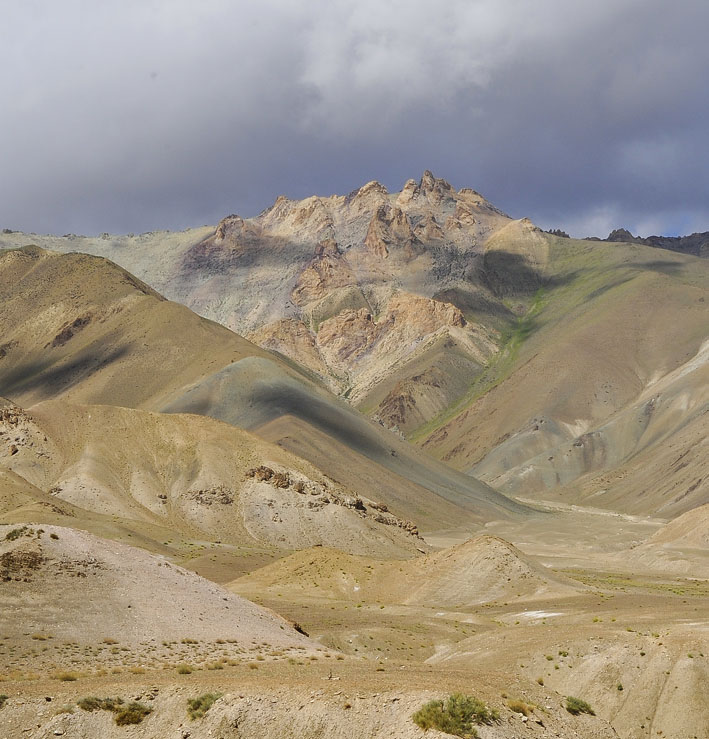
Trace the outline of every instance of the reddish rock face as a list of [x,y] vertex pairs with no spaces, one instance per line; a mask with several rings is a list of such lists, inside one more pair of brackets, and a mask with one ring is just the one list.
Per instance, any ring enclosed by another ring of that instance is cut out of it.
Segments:
[[301,306],[324,298],[330,291],[357,283],[355,278],[346,259],[343,258],[334,240],[329,239],[319,243],[316,248],[314,257],[301,273],[292,292],[292,298],[294,303]]

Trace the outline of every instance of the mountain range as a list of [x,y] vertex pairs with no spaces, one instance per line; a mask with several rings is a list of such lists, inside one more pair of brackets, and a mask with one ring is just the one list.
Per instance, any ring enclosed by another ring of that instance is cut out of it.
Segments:
[[[70,682],[95,692],[130,690],[157,702],[145,724],[150,736],[182,735],[261,736],[354,737],[350,709],[371,736],[423,736],[409,719],[414,704],[474,683],[503,718],[480,730],[491,739],[530,734],[587,737],[705,736],[707,661],[709,433],[709,267],[700,233],[675,241],[641,240],[618,230],[607,240],[574,240],[507,215],[472,189],[457,190],[428,171],[393,194],[374,181],[348,194],[292,200],[283,196],[254,219],[229,214],[213,227],[122,236],[44,236],[4,231],[0,238],[0,610],[9,625],[0,644],[0,679],[8,683],[8,736],[22,736],[32,710],[41,718],[32,736],[113,734],[109,718],[74,710],[48,714],[40,702],[56,694],[80,707]],[[183,732],[174,706],[197,690],[221,688],[230,690],[204,721]],[[563,697],[583,693],[599,714],[576,717],[564,709]],[[275,687],[292,686],[295,704],[284,694],[272,705]],[[287,717],[309,705],[307,717],[291,726]],[[266,704],[271,728],[255,728]],[[20,695],[34,680],[38,691],[23,703]]]

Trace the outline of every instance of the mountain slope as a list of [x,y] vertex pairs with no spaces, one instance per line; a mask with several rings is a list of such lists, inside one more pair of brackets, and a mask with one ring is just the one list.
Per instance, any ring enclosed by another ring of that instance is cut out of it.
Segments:
[[[422,456],[380,426],[371,423],[290,362],[253,345],[222,326],[198,317],[183,306],[167,301],[120,268],[103,259],[77,254],[61,255],[32,247],[0,253],[0,308],[3,325],[3,349],[0,360],[0,391],[24,408],[50,398],[84,404],[106,404],[153,410],[206,415],[249,430],[286,418],[297,419],[302,442],[325,435],[354,451],[357,459],[343,484],[357,495],[389,504],[396,515],[408,517],[406,500],[415,500],[415,509],[429,525],[475,524],[493,518],[524,514],[525,509],[468,476],[446,469]],[[339,479],[329,471],[329,460],[317,454],[317,444],[306,444],[299,454],[306,458],[311,448],[315,465],[337,483]],[[371,459],[387,470],[385,480],[372,486],[368,470]]]
[[[241,648],[254,649],[254,645],[267,640],[273,646],[314,648],[314,644],[298,633],[283,619],[162,558],[123,544],[103,540],[86,533],[56,526],[32,527],[0,526],[0,610],[9,617],[4,620],[5,638],[15,640],[34,632],[56,639],[98,644],[105,637],[133,645],[153,641],[153,650],[161,641],[187,639],[199,640],[234,639]],[[160,601],[151,596],[160,592]]]
[[294,549],[321,543],[359,553],[379,552],[382,557],[410,556],[425,546],[402,520],[376,509],[366,497],[357,510],[346,502],[360,496],[327,477],[307,462],[242,430],[206,417],[163,414],[110,406],[83,406],[59,400],[34,405],[30,414],[15,406],[0,425],[0,432],[15,439],[11,450],[0,450],[0,464],[11,479],[28,483],[33,492],[4,501],[3,518],[17,520],[20,514],[35,522],[60,522],[104,534],[107,519],[156,542],[180,536],[200,540],[217,540],[240,548],[263,547]]
[[[704,260],[670,253],[658,263],[655,251],[643,245],[616,246],[544,236],[549,248],[544,284],[484,377],[473,383],[466,399],[429,424],[419,440],[429,450],[456,467],[478,474],[510,491],[543,495],[563,483],[567,494],[575,496],[576,482],[587,473],[616,470],[638,452],[681,455],[706,433],[706,352],[702,347],[707,339],[709,271]],[[668,480],[665,468],[662,494],[641,500],[644,482],[627,478],[623,493],[614,491],[615,480],[588,488],[588,496],[603,488],[609,495],[592,503],[648,513],[666,505],[670,515],[684,509],[672,507],[675,494],[670,491],[680,479]],[[705,464],[698,454],[693,470],[683,468],[681,480],[703,478]],[[681,447],[662,444],[672,437]]]
[[[112,258],[172,299],[306,365],[354,403],[406,432],[443,410],[463,392],[459,374],[477,375],[496,348],[496,325],[510,319],[512,312],[486,283],[481,255],[482,243],[511,220],[472,189],[456,190],[427,171],[418,183],[409,180],[400,193],[388,193],[381,184],[372,181],[347,196],[313,197],[298,202],[282,197],[253,220],[228,215],[214,230],[197,229],[179,234],[159,233],[130,237],[43,237],[16,233],[0,235],[0,247],[36,244],[63,251],[79,250]],[[409,383],[422,374],[429,379],[423,397],[402,405],[396,383]]]

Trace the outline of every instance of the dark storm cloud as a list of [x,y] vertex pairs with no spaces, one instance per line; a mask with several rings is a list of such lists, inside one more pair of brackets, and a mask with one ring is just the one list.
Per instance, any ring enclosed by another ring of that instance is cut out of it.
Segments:
[[0,51],[0,227],[49,232],[137,231],[213,223],[227,213],[256,214],[282,192],[292,197],[348,191],[373,178],[394,189],[427,167],[457,186],[473,186],[514,216],[528,215],[543,226],[563,226],[578,235],[601,234],[620,224],[642,233],[709,230],[709,150],[707,146],[709,44],[705,42],[709,5],[703,1],[619,0],[451,0],[443,5],[416,1],[247,2],[163,0],[129,2],[27,1],[22,3],[0,2],[4,38]]

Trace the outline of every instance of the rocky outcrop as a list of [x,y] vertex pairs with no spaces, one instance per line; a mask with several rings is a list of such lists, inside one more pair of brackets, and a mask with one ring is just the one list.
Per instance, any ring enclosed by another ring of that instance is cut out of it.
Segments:
[[371,313],[364,309],[357,310],[346,310],[334,317],[323,322],[317,335],[317,343],[331,362],[347,362],[355,360],[370,348],[377,339],[381,329],[375,321]]
[[301,273],[291,294],[294,304],[301,306],[322,299],[332,291],[353,284],[356,280],[347,261],[343,256],[334,239],[327,239],[317,245],[313,258]]
[[249,254],[258,247],[259,242],[263,235],[261,228],[251,222],[246,221],[237,215],[230,215],[220,221],[213,235],[191,247],[185,254],[182,261],[182,271],[187,274],[197,272],[209,275],[215,274],[244,263]]
[[376,210],[370,223],[364,243],[366,248],[378,257],[385,258],[389,255],[389,250],[396,247],[403,249],[407,257],[411,258],[414,254],[414,246],[418,243],[407,217],[401,209],[395,206],[381,205]]
[[655,236],[643,237],[635,236],[628,230],[624,228],[612,230],[605,241],[610,242],[636,243],[705,258],[709,258],[709,232],[700,232],[685,236]]
[[289,490],[298,495],[309,496],[308,508],[319,509],[329,505],[339,506],[350,509],[358,514],[363,518],[371,519],[377,523],[400,528],[412,536],[419,538],[418,527],[411,522],[398,518],[389,511],[387,505],[350,495],[344,495],[332,485],[328,483],[302,479],[287,471],[279,471],[265,465],[247,470],[246,476],[258,482],[265,483],[277,489]]

